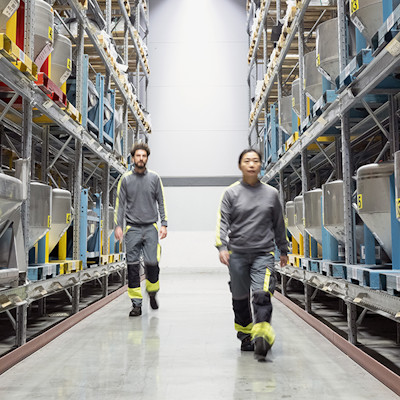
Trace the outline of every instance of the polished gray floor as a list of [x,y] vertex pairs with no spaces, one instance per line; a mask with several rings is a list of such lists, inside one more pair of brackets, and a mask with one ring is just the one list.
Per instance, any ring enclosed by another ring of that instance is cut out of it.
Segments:
[[150,310],[146,301],[143,316],[129,319],[129,300],[125,294],[72,328],[45,347],[0,376],[0,397],[7,400],[18,399],[167,399],[171,400],[198,399],[206,400],[223,399],[245,400],[250,399],[330,399],[335,400],[346,399],[399,399],[396,395],[360,367],[279,302],[274,300],[273,324],[277,334],[277,339],[266,363],[255,362],[251,353],[241,353],[233,328],[233,317],[226,270],[222,267],[218,270],[203,272],[168,269],[161,274],[160,310]]

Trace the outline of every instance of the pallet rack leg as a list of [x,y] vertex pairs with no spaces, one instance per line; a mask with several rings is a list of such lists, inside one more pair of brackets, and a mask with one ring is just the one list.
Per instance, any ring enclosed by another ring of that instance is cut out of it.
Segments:
[[281,289],[282,293],[286,298],[287,296],[287,288],[288,278],[287,276],[282,274],[281,277]]
[[121,272],[121,287],[125,285],[126,281],[126,277],[127,271],[128,270],[124,269]]
[[25,344],[26,343],[27,329],[27,311],[28,307],[27,303],[25,303],[17,307],[16,312],[16,345],[19,347]]
[[350,343],[355,345],[357,342],[357,322],[356,324],[357,316],[357,312],[356,305],[352,303],[348,302],[347,303],[347,313],[348,335],[348,340]]
[[305,304],[305,310],[307,313],[311,313],[312,311],[312,298],[311,300],[312,294],[312,287],[306,283],[304,283]]
[[75,313],[79,312],[79,307],[81,290],[81,286],[82,285],[78,284],[72,287],[72,314],[77,314]]
[[45,316],[46,312],[46,297],[44,297],[38,300],[38,315],[41,316]]
[[109,287],[108,283],[108,279],[109,275],[106,275],[101,278],[102,283],[102,296],[105,297],[108,295],[108,287]]

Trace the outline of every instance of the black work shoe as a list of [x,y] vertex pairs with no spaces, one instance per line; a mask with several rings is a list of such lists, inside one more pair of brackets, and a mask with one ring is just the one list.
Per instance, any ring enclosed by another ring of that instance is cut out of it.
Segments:
[[241,342],[241,351],[254,351],[254,345],[253,341],[252,341],[250,336],[246,336]]
[[271,347],[271,345],[262,337],[258,337],[255,339],[254,352],[254,358],[259,361],[265,361],[266,357],[267,354]]
[[137,307],[133,306],[131,312],[130,310],[129,316],[132,317],[140,316],[142,313],[141,307]]
[[154,310],[159,308],[156,298],[156,293],[149,293],[150,301],[150,305],[153,310],[154,308]]

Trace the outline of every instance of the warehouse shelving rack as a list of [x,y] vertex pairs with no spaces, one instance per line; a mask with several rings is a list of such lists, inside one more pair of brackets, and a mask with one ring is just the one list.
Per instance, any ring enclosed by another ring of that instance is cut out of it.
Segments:
[[[250,35],[248,60],[249,66],[249,145],[264,152],[266,123],[270,106],[277,102],[279,106],[286,89],[283,82],[291,83],[294,77],[300,77],[300,82],[304,82],[304,69],[303,56],[306,49],[311,50],[315,44],[315,29],[321,22],[332,17],[338,17],[338,32],[340,76],[350,77],[347,86],[342,85],[331,101],[325,103],[311,121],[306,114],[306,99],[304,86],[300,84],[300,132],[286,148],[283,133],[279,134],[279,151],[275,159],[264,159],[263,181],[278,188],[282,205],[296,196],[335,178],[344,180],[345,240],[345,265],[357,267],[357,261],[353,237],[353,174],[359,166],[372,162],[392,160],[395,152],[399,150],[398,108],[400,91],[398,79],[389,78],[400,67],[400,35],[392,25],[396,15],[391,15],[385,23],[388,28],[382,27],[380,35],[381,44],[370,51],[371,57],[354,76],[350,73],[355,69],[347,54],[348,43],[345,34],[347,1],[338,0],[337,5],[324,7],[309,6],[310,0],[296,1],[289,30],[276,43],[278,50],[273,54],[274,43],[268,39],[272,26],[285,15],[280,1],[260,0],[259,29]],[[305,235],[303,266],[290,265],[277,269],[281,277],[281,288],[284,295],[288,294],[286,286],[289,280],[296,280],[304,283],[305,311],[312,313],[312,300],[319,291],[342,300],[347,306],[347,332],[349,343],[357,344],[357,306],[384,316],[396,322],[397,330],[397,343],[400,343],[400,274],[393,273],[392,293],[371,289],[360,281],[360,285],[322,273],[313,272],[308,266],[311,262],[309,236]],[[248,27],[255,15],[256,3],[247,1]],[[261,92],[254,96],[256,80],[264,80]],[[333,139],[327,143],[317,140],[326,134]],[[321,269],[326,272],[329,268],[326,262]],[[287,57],[295,52],[297,56]]]
[[[147,53],[145,47],[149,28],[148,7],[146,0],[132,2],[120,0],[57,0],[51,2],[57,20],[68,32],[73,45],[73,70],[75,90],[75,112],[60,107],[41,90],[24,68],[17,68],[4,47],[0,52],[0,80],[11,89],[10,99],[0,99],[0,160],[2,168],[13,169],[13,160],[17,158],[23,159],[30,170],[27,182],[28,196],[21,208],[24,236],[28,238],[29,218],[29,177],[69,190],[73,197],[73,206],[76,215],[73,225],[73,259],[80,260],[81,242],[81,231],[79,214],[76,210],[81,210],[81,191],[89,189],[89,197],[93,199],[94,193],[101,193],[102,213],[102,229],[106,232],[110,224],[108,206],[113,203],[118,179],[129,167],[129,150],[134,140],[147,140],[147,135],[151,133],[151,124],[147,110],[147,89],[150,71]],[[27,340],[27,310],[32,302],[40,301],[42,313],[46,297],[64,291],[72,303],[71,314],[78,312],[82,285],[91,282],[100,282],[103,297],[108,295],[108,278],[112,275],[119,276],[124,286],[126,275],[126,262],[123,254],[108,254],[108,236],[104,234],[102,238],[102,253],[97,266],[35,282],[25,282],[25,276],[20,276],[20,286],[0,289],[0,312],[8,315],[16,333],[16,346],[22,346]],[[88,91],[87,81],[97,74],[104,76],[105,95],[114,90],[116,105],[122,107],[122,121],[121,146],[107,146],[87,129]],[[122,63],[126,65],[133,78],[129,81],[120,73],[116,61],[111,58],[107,48],[89,24],[89,13],[103,22],[107,34],[113,37]],[[33,53],[33,30],[35,14],[34,0],[25,1],[25,24],[24,55],[31,58]],[[64,22],[65,18],[75,18],[78,22],[78,32],[74,37]],[[122,31],[112,31],[118,21],[122,21]],[[29,259],[27,247],[25,258]],[[20,97],[23,102],[16,101]]]

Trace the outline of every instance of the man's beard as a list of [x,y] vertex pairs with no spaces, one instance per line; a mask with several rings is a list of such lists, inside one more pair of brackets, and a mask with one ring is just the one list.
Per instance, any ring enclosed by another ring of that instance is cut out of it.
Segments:
[[136,167],[140,169],[144,169],[146,167],[146,163],[142,161],[139,161],[138,164],[135,164]]

